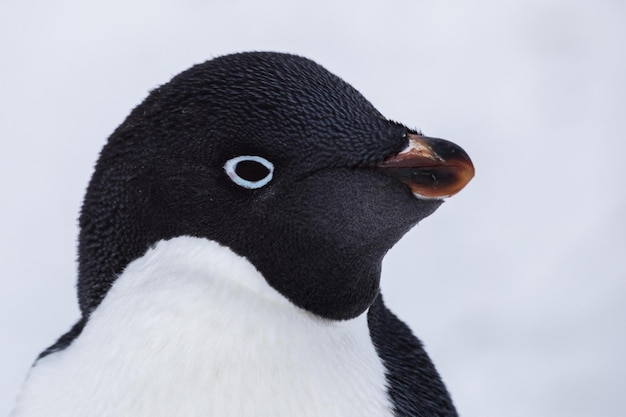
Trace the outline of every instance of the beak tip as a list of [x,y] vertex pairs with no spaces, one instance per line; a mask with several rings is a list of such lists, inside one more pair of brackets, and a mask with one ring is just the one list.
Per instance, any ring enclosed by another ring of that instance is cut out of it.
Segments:
[[459,146],[449,141],[442,139],[426,137],[414,134],[408,134],[409,144],[404,151],[385,160],[380,166],[396,176],[409,187],[415,196],[423,199],[443,199],[453,196],[464,188],[475,175],[475,168],[468,154]]

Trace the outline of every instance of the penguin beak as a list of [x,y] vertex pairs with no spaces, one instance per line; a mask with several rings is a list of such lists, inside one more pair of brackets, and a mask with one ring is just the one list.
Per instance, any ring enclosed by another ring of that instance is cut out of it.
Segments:
[[467,185],[474,175],[475,171],[471,160],[465,151],[457,145],[446,140],[421,136],[416,134],[408,134],[409,144],[405,150],[384,160],[378,167],[390,175],[396,177],[408,186],[416,197],[428,199],[441,199],[449,197],[457,193]]

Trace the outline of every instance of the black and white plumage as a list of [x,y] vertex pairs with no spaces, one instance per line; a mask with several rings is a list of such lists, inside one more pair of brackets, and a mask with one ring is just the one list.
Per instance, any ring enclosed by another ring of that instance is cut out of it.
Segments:
[[187,70],[156,90],[117,128],[102,151],[86,195],[80,219],[78,296],[82,317],[74,327],[41,355],[30,372],[14,412],[15,417],[48,415],[87,416],[456,416],[447,390],[417,338],[385,306],[379,291],[381,259],[399,238],[441,204],[441,198],[458,192],[474,174],[470,159],[459,147],[443,140],[427,138],[398,123],[387,120],[353,88],[309,59],[276,53],[243,53],[217,58]]

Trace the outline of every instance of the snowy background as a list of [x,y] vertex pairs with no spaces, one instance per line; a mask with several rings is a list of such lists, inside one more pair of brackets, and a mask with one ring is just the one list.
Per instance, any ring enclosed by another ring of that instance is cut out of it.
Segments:
[[76,321],[78,314],[74,293],[77,214],[96,158],[107,137],[148,91],[191,65],[227,53],[248,50],[272,50],[297,53],[312,58],[354,85],[386,116],[460,144],[472,157],[478,174],[468,187],[407,235],[385,258],[383,288],[388,305],[424,340],[463,417],[626,416],[626,53],[626,3],[620,0],[580,1],[318,1],[112,1],[105,2],[45,1],[4,2],[0,8],[0,336],[0,416],[7,413],[33,359]]

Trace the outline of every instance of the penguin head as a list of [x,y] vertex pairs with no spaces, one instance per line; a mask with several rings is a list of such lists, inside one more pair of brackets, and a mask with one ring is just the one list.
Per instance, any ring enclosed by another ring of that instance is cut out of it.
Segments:
[[378,295],[382,257],[417,222],[434,212],[442,201],[441,197],[460,190],[474,174],[469,158],[460,148],[446,141],[427,138],[400,124],[386,119],[355,89],[314,62],[298,56],[275,53],[244,53],[220,57],[192,67],[153,91],[113,133],[101,153],[85,197],[80,220],[78,293],[83,316],[95,309],[124,267],[160,240],[186,235],[214,240],[249,260],[273,287],[295,305],[324,318],[338,320],[356,317],[368,308]]

